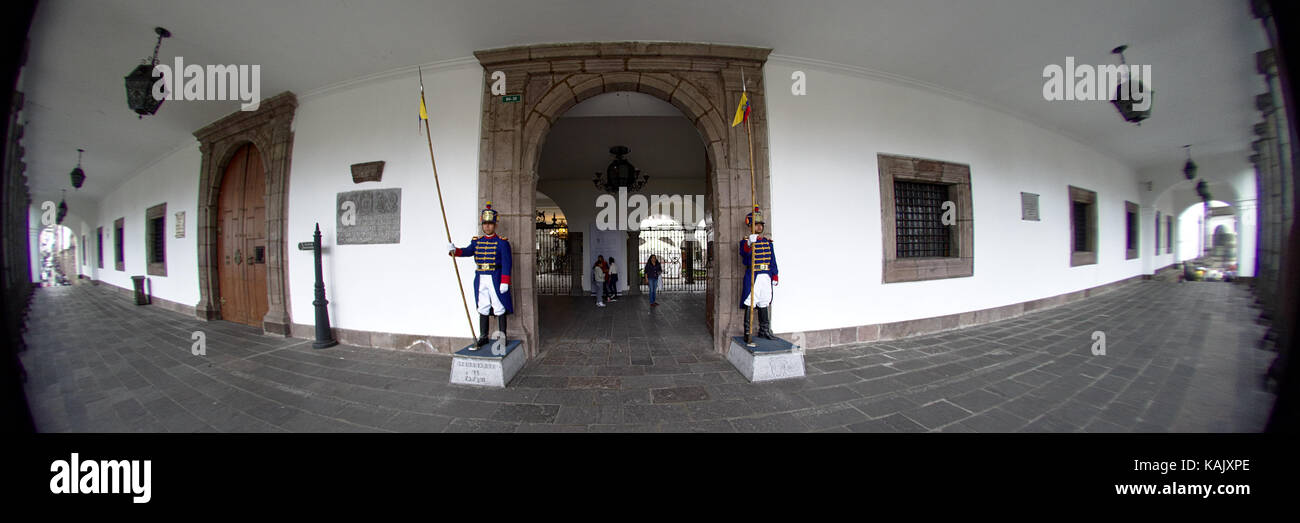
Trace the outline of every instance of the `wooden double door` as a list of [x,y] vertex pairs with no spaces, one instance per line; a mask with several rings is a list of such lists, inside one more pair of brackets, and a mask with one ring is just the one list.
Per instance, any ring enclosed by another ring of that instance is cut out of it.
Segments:
[[265,174],[260,151],[251,144],[246,144],[237,151],[225,168],[220,188],[218,207],[219,219],[217,234],[218,242],[219,303],[222,320],[260,327],[269,307],[267,288]]

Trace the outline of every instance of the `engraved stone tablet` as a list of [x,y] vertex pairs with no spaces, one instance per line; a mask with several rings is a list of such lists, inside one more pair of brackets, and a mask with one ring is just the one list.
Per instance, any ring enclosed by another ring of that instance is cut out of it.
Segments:
[[359,244],[383,244],[400,242],[401,208],[401,188],[338,192],[336,208],[337,215],[336,232],[336,245]]
[[1031,193],[1021,192],[1022,220],[1033,221],[1040,221],[1039,214],[1039,195]]
[[449,382],[454,384],[504,388],[523,366],[526,358],[523,350],[519,350],[522,340],[504,340],[503,347],[488,345],[472,351],[472,344],[454,353]]
[[354,183],[360,183],[373,181],[376,182],[381,180],[385,161],[374,161],[372,162],[360,163],[351,165],[351,170]]
[[185,211],[175,212],[175,238],[185,238]]

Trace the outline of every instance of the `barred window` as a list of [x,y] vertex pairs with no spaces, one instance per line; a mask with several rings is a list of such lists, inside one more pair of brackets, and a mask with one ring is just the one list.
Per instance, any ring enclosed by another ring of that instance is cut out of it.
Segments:
[[[882,268],[882,284],[974,276],[974,223],[971,192],[972,171],[969,165],[947,161],[878,153],[877,160],[881,212]],[[945,215],[952,220],[944,223]]]
[[97,228],[97,239],[96,243],[97,251],[97,268],[102,269],[104,265],[103,230],[103,226]]
[[1086,252],[1091,251],[1087,225],[1088,220],[1090,204],[1077,201],[1073,203],[1073,222],[1074,251],[1079,252]]
[[1154,241],[1152,242],[1156,247],[1156,254],[1160,254],[1160,211],[1156,211],[1156,235],[1153,235]]
[[145,226],[146,268],[147,275],[167,276],[166,265],[166,203],[162,203],[146,209]]
[[125,271],[124,258],[124,218],[117,218],[114,223],[114,255],[115,269],[121,271]]
[[[1070,246],[1070,263],[1072,267],[1097,263],[1098,232],[1097,227],[1097,192],[1072,186],[1068,186],[1070,207],[1069,222]],[[1132,225],[1125,231],[1132,231]]]
[[895,180],[894,185],[896,220],[896,258],[946,257],[951,256],[952,248],[951,228],[942,223],[943,202],[949,201],[948,185]]
[[164,217],[150,219],[150,257],[149,259],[151,263],[161,263],[165,262],[165,247],[164,224]]
[[1173,228],[1172,216],[1166,215],[1165,219],[1166,239],[1166,243],[1165,254],[1169,254],[1172,252]]
[[1125,201],[1125,208],[1126,230],[1126,259],[1135,259],[1139,257],[1139,232],[1138,228],[1139,220],[1139,208],[1138,204]]

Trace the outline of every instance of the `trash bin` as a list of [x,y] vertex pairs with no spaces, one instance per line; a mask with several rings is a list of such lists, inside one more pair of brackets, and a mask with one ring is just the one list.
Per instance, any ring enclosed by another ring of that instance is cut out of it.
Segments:
[[149,304],[149,298],[145,293],[144,287],[145,285],[145,276],[132,276],[131,278],[133,281],[135,301],[136,305],[145,305]]

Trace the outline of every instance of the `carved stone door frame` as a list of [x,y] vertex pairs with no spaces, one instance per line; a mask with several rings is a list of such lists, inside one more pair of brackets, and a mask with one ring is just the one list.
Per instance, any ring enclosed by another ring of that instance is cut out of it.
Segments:
[[219,262],[217,254],[218,201],[222,176],[229,161],[242,145],[251,143],[260,150],[264,164],[267,240],[267,289],[268,311],[261,323],[265,334],[289,337],[291,325],[286,285],[285,252],[287,186],[292,150],[293,135],[291,127],[297,104],[296,95],[287,91],[261,102],[257,111],[236,112],[195,132],[194,136],[199,140],[202,157],[198,201],[198,267],[200,299],[195,308],[197,318],[205,320],[221,319],[217,274]]
[[[730,337],[742,333],[742,319],[739,307],[742,272],[735,247],[746,231],[742,220],[751,207],[750,160],[745,125],[730,127],[742,90],[742,69],[751,106],[755,180],[759,204],[765,209],[769,233],[774,219],[770,211],[768,143],[763,67],[771,48],[689,43],[616,42],[530,45],[474,52],[484,69],[478,201],[491,200],[500,214],[500,231],[510,237],[533,238],[535,197],[541,148],[553,123],[573,105],[605,92],[631,91],[649,94],[673,104],[695,125],[703,140],[712,166],[710,206],[716,252],[715,269],[710,274],[718,294],[713,307],[713,350],[724,354]],[[537,298],[534,286],[534,247],[528,241],[513,243],[515,261],[512,290],[518,320],[511,321],[511,336],[523,338],[530,356],[539,352]],[[506,95],[521,95],[520,102],[506,102],[491,92],[493,72],[505,72]]]

